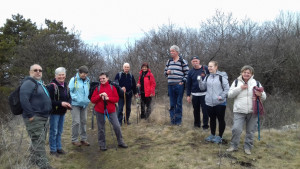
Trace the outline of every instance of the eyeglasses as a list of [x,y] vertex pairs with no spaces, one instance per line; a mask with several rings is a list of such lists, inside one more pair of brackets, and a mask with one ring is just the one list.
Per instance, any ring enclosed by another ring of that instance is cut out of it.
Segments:
[[42,72],[42,69],[36,69],[32,70],[35,72]]

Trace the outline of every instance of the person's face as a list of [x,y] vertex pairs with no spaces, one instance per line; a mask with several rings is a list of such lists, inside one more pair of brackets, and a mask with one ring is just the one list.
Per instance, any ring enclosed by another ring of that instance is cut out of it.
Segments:
[[245,81],[247,81],[251,78],[252,74],[250,70],[247,69],[242,72],[242,76]]
[[210,73],[216,73],[218,67],[216,66],[215,65],[213,62],[210,62],[208,65],[208,69]]
[[143,66],[142,69],[143,72],[146,72],[148,70],[147,66]]
[[64,73],[60,73],[56,75],[55,76],[56,81],[60,83],[64,83],[66,78],[66,74]]
[[31,77],[35,79],[36,80],[41,80],[42,78],[42,68],[40,66],[36,65],[35,64],[29,72]]
[[101,75],[99,78],[101,84],[105,84],[108,80],[108,77],[105,75]]
[[79,73],[79,77],[82,79],[86,79],[87,75],[87,73]]
[[171,49],[170,52],[170,54],[172,58],[177,57],[179,53],[175,50],[173,49]]
[[127,73],[129,72],[130,68],[130,66],[126,65],[123,67],[124,72]]
[[193,59],[191,62],[192,66],[195,68],[199,66],[200,64],[200,60],[197,59]]

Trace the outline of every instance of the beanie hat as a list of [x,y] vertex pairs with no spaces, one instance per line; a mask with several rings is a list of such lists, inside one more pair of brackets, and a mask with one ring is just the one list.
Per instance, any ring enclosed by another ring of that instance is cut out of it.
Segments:
[[141,67],[141,68],[145,66],[148,68],[149,68],[148,63],[144,62]]
[[87,66],[84,65],[84,66],[79,67],[78,71],[80,72],[78,73],[88,73],[88,70]]

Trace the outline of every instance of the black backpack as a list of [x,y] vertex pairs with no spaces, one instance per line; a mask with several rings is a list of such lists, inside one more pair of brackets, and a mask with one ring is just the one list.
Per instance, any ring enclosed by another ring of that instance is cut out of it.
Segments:
[[[23,111],[20,101],[20,88],[22,84],[16,88],[11,94],[10,92],[9,99],[9,103],[11,111],[14,115],[20,115],[24,112]],[[29,78],[28,80],[30,80],[35,83],[34,93],[35,92],[37,91],[37,87],[38,87],[37,81],[36,81],[33,79]],[[30,98],[31,100],[31,97]]]

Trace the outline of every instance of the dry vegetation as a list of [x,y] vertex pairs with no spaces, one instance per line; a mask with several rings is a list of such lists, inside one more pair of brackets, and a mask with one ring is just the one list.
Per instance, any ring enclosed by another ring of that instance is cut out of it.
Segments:
[[[260,142],[255,134],[255,146],[252,155],[245,155],[241,144],[238,152],[230,153],[225,152],[232,134],[228,126],[224,135],[225,143],[221,145],[210,143],[205,143],[204,138],[210,134],[202,130],[193,128],[193,122],[192,107],[189,105],[184,105],[183,123],[182,127],[169,125],[168,105],[168,99],[165,98],[155,104],[151,119],[147,121],[143,120],[136,124],[136,108],[134,104],[132,107],[132,114],[131,119],[132,125],[122,127],[122,132],[129,149],[115,149],[116,144],[115,135],[112,141],[110,129],[107,122],[106,130],[107,144],[109,150],[105,152],[99,151],[97,141],[97,125],[93,131],[91,128],[91,112],[89,112],[88,136],[91,146],[78,148],[71,145],[70,137],[71,131],[71,117],[69,111],[67,114],[62,141],[65,149],[69,154],[57,157],[50,156],[51,163],[55,168],[76,169],[81,169],[85,168],[90,169],[96,168],[115,169],[159,169],[186,169],[235,168],[287,168],[300,168],[300,155],[299,151],[300,147],[300,133],[299,129],[289,130],[264,130],[261,134],[262,138]],[[6,145],[5,149],[1,149],[0,156],[1,168],[35,168],[27,162],[29,154],[29,140],[21,118],[19,117],[7,125],[2,125],[1,134],[1,144]],[[49,156],[49,148],[47,144],[46,148]],[[227,117],[228,120],[230,112],[228,112]]]

